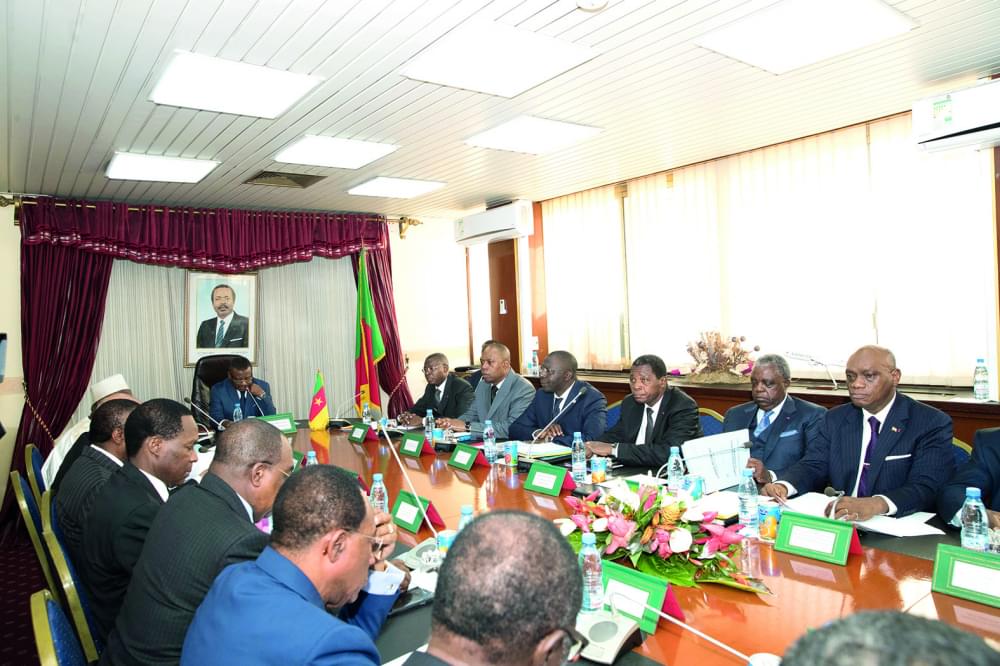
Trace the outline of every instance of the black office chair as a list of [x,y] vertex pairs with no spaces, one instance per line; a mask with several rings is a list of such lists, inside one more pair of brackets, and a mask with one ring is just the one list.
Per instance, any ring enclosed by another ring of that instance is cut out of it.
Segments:
[[[228,376],[229,363],[239,355],[227,354],[217,354],[202,357],[197,362],[194,373],[191,398],[192,402],[208,412],[209,408],[211,387]],[[193,413],[196,422],[207,427],[211,432],[217,428],[208,418],[195,409]]]

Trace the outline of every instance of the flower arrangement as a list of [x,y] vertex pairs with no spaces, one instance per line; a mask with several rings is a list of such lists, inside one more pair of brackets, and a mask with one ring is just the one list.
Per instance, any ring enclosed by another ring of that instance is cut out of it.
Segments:
[[690,380],[703,383],[737,383],[745,381],[754,366],[749,353],[760,350],[758,345],[749,350],[743,348],[742,343],[746,340],[745,336],[733,336],[725,340],[718,331],[701,332],[701,338],[688,344],[687,351],[696,363]]
[[733,558],[742,540],[740,524],[726,527],[713,522],[716,516],[714,512],[702,513],[687,509],[685,500],[676,498],[651,486],[640,486],[638,495],[623,487],[597,501],[598,491],[582,500],[571,496],[564,498],[574,513],[569,519],[561,519],[563,532],[577,551],[580,547],[583,532],[593,531],[597,537],[597,546],[604,559],[615,560],[628,559],[637,570],[666,580],[678,586],[691,587],[701,583],[716,583],[754,592],[771,593],[761,581],[745,576]]

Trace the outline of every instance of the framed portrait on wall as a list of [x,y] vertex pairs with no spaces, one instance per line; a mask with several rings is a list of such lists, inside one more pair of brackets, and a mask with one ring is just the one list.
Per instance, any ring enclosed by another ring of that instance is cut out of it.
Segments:
[[214,354],[227,353],[244,355],[256,366],[258,332],[258,276],[255,272],[235,275],[187,271],[185,295],[185,366],[194,366],[201,357]]

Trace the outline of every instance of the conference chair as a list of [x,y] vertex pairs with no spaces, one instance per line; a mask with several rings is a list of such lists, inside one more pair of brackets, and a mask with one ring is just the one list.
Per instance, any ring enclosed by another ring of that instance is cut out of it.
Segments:
[[85,666],[87,662],[65,614],[48,590],[41,590],[31,595],[30,604],[33,630],[39,659],[42,666]]
[[[209,408],[211,387],[228,376],[228,370],[231,360],[237,356],[232,354],[216,354],[202,357],[197,361],[194,372],[191,400],[207,412]],[[197,410],[192,410],[195,420],[212,431],[216,429],[215,425]]]
[[41,495],[46,491],[46,484],[42,473],[43,457],[39,449],[33,444],[28,443],[25,448],[25,468],[32,491],[35,497],[36,504],[40,504],[41,500]]
[[607,411],[606,430],[610,430],[620,420],[621,414],[621,400],[620,400],[608,406]]
[[970,445],[957,438],[953,438],[952,442],[953,448],[952,449],[956,466],[957,467],[962,465],[970,459],[972,448]]
[[699,420],[702,430],[704,436],[714,435],[723,432],[723,416],[712,409],[699,407],[698,410],[699,416]]
[[47,491],[43,496],[41,511],[44,537],[54,568],[62,587],[65,606],[68,610],[87,661],[96,662],[104,647],[100,640],[94,638],[97,634],[86,593],[80,586],[74,567],[67,554],[58,524],[55,505],[52,499],[51,492]]
[[51,571],[48,558],[42,538],[42,522],[38,504],[35,501],[29,483],[16,471],[12,471],[10,476],[16,499],[38,559],[43,574],[49,589],[53,594],[57,594],[57,589]]

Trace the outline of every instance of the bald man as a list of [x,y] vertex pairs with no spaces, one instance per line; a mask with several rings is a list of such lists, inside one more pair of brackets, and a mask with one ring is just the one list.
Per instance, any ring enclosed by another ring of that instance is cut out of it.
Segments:
[[[821,491],[828,485],[846,494],[837,503],[834,518],[863,521],[877,515],[904,516],[917,511],[935,511],[936,496],[954,471],[951,418],[939,410],[916,401],[896,391],[901,375],[891,350],[876,346],[863,346],[847,361],[846,378],[851,403],[836,407],[828,412],[816,438],[810,443],[803,458],[783,472],[777,482],[764,485],[764,493],[781,499],[799,493]],[[827,507],[828,515],[834,506],[832,501]]]

